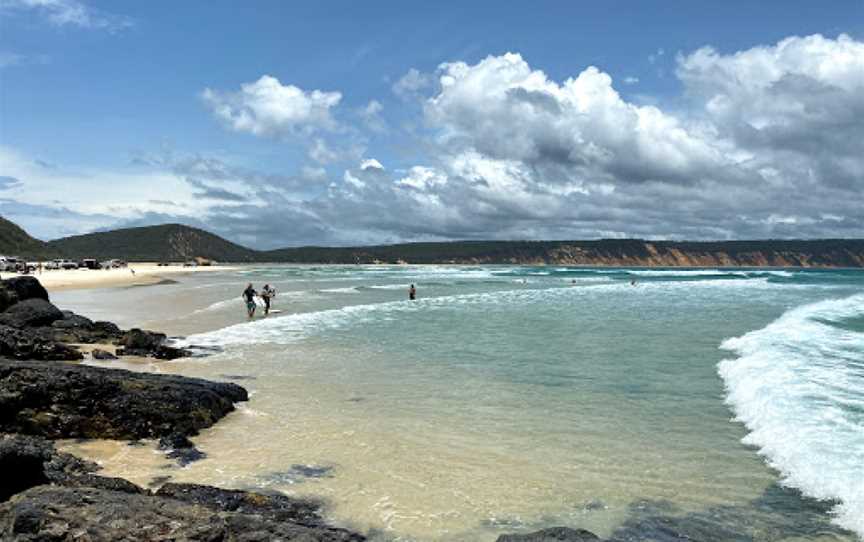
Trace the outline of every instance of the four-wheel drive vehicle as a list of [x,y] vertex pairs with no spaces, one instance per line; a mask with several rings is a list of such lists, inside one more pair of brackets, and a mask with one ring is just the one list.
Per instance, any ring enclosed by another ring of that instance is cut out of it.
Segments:
[[97,260],[93,259],[83,259],[79,265],[80,268],[84,268],[94,270],[101,269],[101,264]]

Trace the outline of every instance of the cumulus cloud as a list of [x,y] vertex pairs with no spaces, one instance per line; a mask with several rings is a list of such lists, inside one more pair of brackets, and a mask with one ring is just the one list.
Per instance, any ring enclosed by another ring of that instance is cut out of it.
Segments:
[[[845,36],[834,39],[810,35],[724,55],[708,47],[677,56],[676,68],[688,105],[674,110],[622,98],[611,75],[589,65],[557,81],[516,53],[489,57],[474,63],[448,62],[430,74],[415,73],[404,86],[422,105],[422,130],[416,134],[418,151],[411,160],[341,140],[319,122],[275,121],[244,92],[220,96],[228,108],[223,119],[231,123],[245,114],[249,132],[270,135],[311,131],[309,158],[320,165],[298,164],[297,174],[274,175],[237,167],[217,158],[168,155],[141,159],[148,176],[126,172],[123,180],[140,187],[120,198],[93,192],[79,196],[72,185],[85,174],[41,169],[22,158],[0,174],[22,181],[8,190],[8,197],[34,204],[45,182],[59,182],[71,195],[67,207],[78,213],[94,212],[85,202],[143,201],[137,215],[124,215],[124,221],[190,220],[237,241],[267,248],[300,244],[347,244],[446,239],[545,239],[615,237],[703,239],[861,236],[864,229],[864,147],[864,86],[864,43]],[[179,209],[150,202],[154,179],[163,179]],[[331,122],[336,100],[320,112]],[[108,178],[106,172],[89,172],[98,179]],[[312,94],[298,89],[302,101]]]
[[341,92],[329,92],[317,90],[306,91],[293,85],[284,85],[276,78],[269,75],[265,75],[254,82],[242,84],[240,90],[236,92],[219,91],[206,88],[202,93],[202,98],[218,119],[235,131],[250,133],[259,136],[279,136],[301,132],[309,133],[320,130],[334,130],[338,126],[332,115],[332,109],[338,105],[342,97]]
[[423,91],[431,87],[434,83],[434,79],[430,74],[426,74],[421,72],[415,68],[412,68],[393,84],[392,89],[395,94],[401,98],[406,99],[417,97]]
[[770,177],[788,183],[794,180],[801,184],[814,183],[861,188],[864,144],[864,44],[844,35],[834,39],[815,36],[786,38],[774,46],[759,47],[724,56],[708,46],[679,58],[677,73],[691,96],[702,106],[704,114],[719,134],[732,140],[754,167],[762,167]]
[[113,32],[125,29],[133,25],[133,20],[126,16],[108,13],[90,6],[77,0],[0,0],[0,14],[7,14],[31,11],[44,18],[51,24],[59,27],[66,26],[71,26],[88,29],[100,29]]

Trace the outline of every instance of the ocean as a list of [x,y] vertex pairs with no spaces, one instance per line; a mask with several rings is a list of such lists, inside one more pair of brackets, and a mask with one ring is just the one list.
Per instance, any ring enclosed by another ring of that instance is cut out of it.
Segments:
[[[323,498],[329,519],[385,540],[493,540],[503,532],[526,532],[555,524],[581,528],[618,540],[859,540],[864,534],[864,271],[769,269],[630,269],[504,266],[302,266],[279,265],[191,275],[157,286],[57,292],[52,301],[82,314],[182,336],[181,343],[218,347],[222,352],[208,357],[155,363],[101,362],[97,364],[234,381],[250,390],[250,401],[193,440],[208,458],[180,468],[149,443],[145,447],[110,441],[66,442],[63,448],[99,461],[108,473],[151,487],[168,479]],[[240,295],[246,284],[276,286],[278,314],[247,320]],[[416,284],[418,300],[407,300],[408,285]]]

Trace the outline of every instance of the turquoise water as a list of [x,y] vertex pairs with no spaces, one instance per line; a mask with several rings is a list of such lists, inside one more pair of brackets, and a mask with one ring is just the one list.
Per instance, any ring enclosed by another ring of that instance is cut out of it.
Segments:
[[[186,343],[218,346],[225,351],[209,358],[151,365],[145,368],[237,381],[252,391],[250,403],[196,440],[209,459],[172,472],[174,479],[243,487],[256,487],[324,497],[333,520],[401,540],[493,540],[497,534],[561,523],[625,540],[805,540],[854,540],[864,525],[864,271],[626,269],[490,266],[275,266],[185,277],[177,285],[58,294],[57,303],[86,313],[124,310],[125,325],[143,324],[188,337]],[[165,461],[121,448],[84,446],[112,471],[144,483],[165,471]],[[246,282],[275,285],[280,314],[247,322],[239,295]],[[324,476],[304,477],[297,465],[316,466]],[[419,300],[407,301],[407,286],[417,285]]]

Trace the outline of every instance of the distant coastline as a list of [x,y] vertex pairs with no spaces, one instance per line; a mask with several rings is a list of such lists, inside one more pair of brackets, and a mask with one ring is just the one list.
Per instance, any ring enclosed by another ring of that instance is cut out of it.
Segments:
[[175,224],[130,228],[80,235],[44,242],[33,238],[12,222],[0,218],[0,253],[35,259],[68,258],[119,258],[133,262],[151,262],[180,263],[201,258],[221,263],[365,264],[552,265],[620,267],[694,267],[864,268],[864,239],[708,241],[658,241],[635,239],[615,239],[556,241],[469,241],[423,242],[373,246],[331,247],[305,246],[262,251],[244,247],[201,229]]

